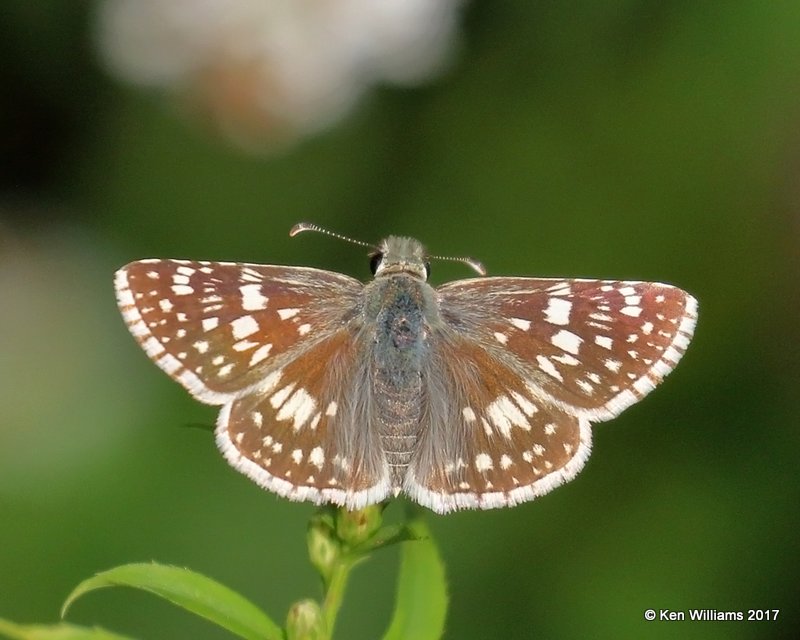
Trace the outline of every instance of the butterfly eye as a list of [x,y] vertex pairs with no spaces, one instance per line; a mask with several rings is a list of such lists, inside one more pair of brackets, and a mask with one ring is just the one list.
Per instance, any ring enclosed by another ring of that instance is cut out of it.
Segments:
[[426,277],[426,280],[430,278],[431,272],[431,268],[430,263],[429,261],[425,261],[424,265]]
[[375,275],[379,266],[382,261],[384,256],[382,252],[377,252],[370,255],[370,270],[373,275]]

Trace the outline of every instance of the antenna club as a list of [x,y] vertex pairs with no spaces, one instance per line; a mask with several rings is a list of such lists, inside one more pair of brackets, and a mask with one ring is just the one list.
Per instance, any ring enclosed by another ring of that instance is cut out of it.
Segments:
[[487,270],[483,263],[478,261],[471,258],[469,258],[464,261],[468,265],[474,270],[481,276],[487,276]]
[[487,275],[487,271],[484,265],[479,261],[475,259],[467,257],[432,256],[429,257],[432,259],[454,262],[465,264],[474,270],[478,275],[483,276]]
[[315,224],[305,222],[301,222],[294,225],[289,232],[289,236],[293,237],[304,231],[321,231]]

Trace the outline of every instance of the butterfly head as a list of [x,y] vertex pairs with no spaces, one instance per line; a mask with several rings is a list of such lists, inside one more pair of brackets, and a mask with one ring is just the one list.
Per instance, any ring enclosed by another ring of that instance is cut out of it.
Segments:
[[430,275],[430,258],[466,264],[481,276],[486,275],[486,270],[480,262],[471,258],[463,257],[429,256],[420,242],[412,238],[407,237],[391,236],[381,242],[379,247],[326,230],[312,223],[302,222],[295,225],[290,231],[289,235],[293,237],[302,232],[309,231],[314,231],[358,245],[374,249],[370,254],[370,267],[374,276],[404,273],[411,275],[423,281],[427,280]]
[[390,236],[381,242],[377,250],[370,254],[370,269],[375,277],[400,273],[404,273],[415,277],[425,282],[430,274],[430,266],[427,254],[422,244],[418,241],[408,237]]

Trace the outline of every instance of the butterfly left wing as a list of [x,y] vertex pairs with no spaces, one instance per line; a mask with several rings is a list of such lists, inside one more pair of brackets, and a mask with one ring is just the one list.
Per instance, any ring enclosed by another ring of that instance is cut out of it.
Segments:
[[308,345],[327,338],[345,322],[363,288],[362,283],[345,275],[319,269],[236,263],[154,259],[133,262],[117,271],[115,282],[118,304],[128,328],[151,359],[199,400],[208,404],[225,404],[261,380]]
[[230,464],[265,488],[291,499],[338,503],[354,509],[384,499],[390,489],[385,455],[369,429],[353,429],[370,421],[364,405],[356,401],[358,389],[364,388],[367,372],[363,366],[363,346],[354,341],[363,284],[342,274],[312,268],[177,260],[141,260],[119,269],[115,281],[119,306],[129,329],[154,362],[198,399],[209,404],[223,405],[217,423],[216,442]]
[[217,422],[216,443],[230,464],[262,487],[290,499],[324,503],[329,502],[355,509],[386,499],[392,490],[388,464],[376,431],[369,428],[371,417],[368,404],[359,400],[358,391],[366,388],[368,376],[363,346],[353,339],[351,328],[346,327],[312,346],[269,376],[258,388],[224,406]]
[[575,476],[588,457],[591,445],[590,423],[609,419],[646,395],[675,365],[688,344],[696,319],[696,301],[680,289],[656,283],[518,278],[481,278],[448,283],[438,289],[442,325],[436,327],[427,379],[440,381],[428,391],[429,421],[407,477],[405,490],[420,502],[441,513],[460,508],[488,508],[513,504],[537,497]]

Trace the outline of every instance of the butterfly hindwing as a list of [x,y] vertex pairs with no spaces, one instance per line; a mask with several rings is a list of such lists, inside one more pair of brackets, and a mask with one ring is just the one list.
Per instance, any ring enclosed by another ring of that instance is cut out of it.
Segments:
[[369,425],[370,417],[364,414],[364,408],[352,400],[363,375],[358,361],[361,350],[353,343],[351,334],[346,328],[312,346],[299,358],[289,361],[270,375],[263,384],[223,407],[218,422],[216,437],[218,445],[230,463],[261,486],[291,499],[334,503],[356,508],[384,499],[391,490],[385,459],[375,432]]
[[525,376],[464,336],[437,341],[430,378],[440,381],[450,391],[443,399],[435,388],[428,391],[429,401],[428,419],[408,473],[405,490],[416,500],[439,513],[461,508],[489,508],[516,504],[539,496],[574,477],[583,466],[591,448],[591,433],[588,422],[534,395],[526,384]]

